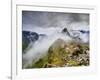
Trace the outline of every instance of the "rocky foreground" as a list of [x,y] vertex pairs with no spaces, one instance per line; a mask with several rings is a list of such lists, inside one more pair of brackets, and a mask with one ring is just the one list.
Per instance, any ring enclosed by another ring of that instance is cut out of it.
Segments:
[[65,41],[61,39],[59,39],[55,41],[50,47],[47,53],[45,54],[48,54],[44,56],[35,63],[31,64],[33,65],[28,65],[27,68],[44,68],[59,67],[66,67],[81,66],[88,66],[89,64],[89,46],[88,44],[78,43],[74,41],[68,42]]

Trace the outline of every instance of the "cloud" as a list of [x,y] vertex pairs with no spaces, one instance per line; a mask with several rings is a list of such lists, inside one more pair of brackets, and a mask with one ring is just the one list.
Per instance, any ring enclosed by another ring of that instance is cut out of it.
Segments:
[[[22,22],[23,28],[27,28],[28,27],[28,28],[39,27],[65,27],[70,25],[68,24],[72,24],[74,22],[85,22],[85,24],[89,25],[89,14],[77,13],[68,13],[54,12],[46,12],[32,11],[23,11],[22,14]],[[27,24],[28,26],[26,26]]]

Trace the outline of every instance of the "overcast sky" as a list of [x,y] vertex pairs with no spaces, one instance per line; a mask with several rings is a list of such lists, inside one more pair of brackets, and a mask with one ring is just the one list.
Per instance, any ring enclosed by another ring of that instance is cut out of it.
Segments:
[[32,11],[22,11],[22,23],[23,29],[26,28],[42,27],[63,27],[68,26],[68,25],[76,22],[77,23],[83,22],[86,24],[84,25],[89,25],[89,14],[75,13],[67,13],[53,12],[46,12]]

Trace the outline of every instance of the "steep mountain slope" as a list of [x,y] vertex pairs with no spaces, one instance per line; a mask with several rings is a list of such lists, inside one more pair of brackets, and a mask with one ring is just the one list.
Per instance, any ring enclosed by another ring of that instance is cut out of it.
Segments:
[[89,46],[87,44],[77,43],[73,41],[71,42],[67,42],[61,39],[57,39],[50,47],[47,53],[47,55],[46,55],[40,59],[35,63],[31,65],[27,66],[27,68],[42,68],[46,67],[44,68],[57,67],[62,67],[77,66],[88,66],[89,64]]

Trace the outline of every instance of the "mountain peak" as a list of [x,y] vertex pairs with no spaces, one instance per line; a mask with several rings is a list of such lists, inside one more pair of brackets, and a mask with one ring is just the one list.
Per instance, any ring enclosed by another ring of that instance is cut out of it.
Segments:
[[67,45],[67,42],[64,40],[60,38],[56,40],[51,46],[53,48],[55,48],[62,47],[62,48]]

